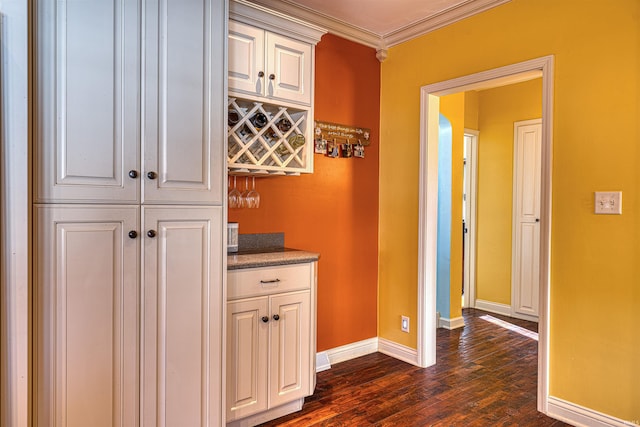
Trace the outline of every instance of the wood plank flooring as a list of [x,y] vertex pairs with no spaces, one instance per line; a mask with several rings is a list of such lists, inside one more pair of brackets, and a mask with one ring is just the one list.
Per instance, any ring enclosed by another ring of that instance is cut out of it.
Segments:
[[465,327],[452,331],[437,329],[437,364],[424,370],[379,353],[372,354],[334,365],[330,370],[318,373],[315,395],[307,398],[302,411],[264,424],[262,426],[499,426],[550,426],[557,427],[569,425],[543,415],[536,410],[537,382],[537,341],[484,320],[480,316],[487,315],[506,320],[529,330],[536,331],[537,324],[492,314],[473,309],[464,309]]

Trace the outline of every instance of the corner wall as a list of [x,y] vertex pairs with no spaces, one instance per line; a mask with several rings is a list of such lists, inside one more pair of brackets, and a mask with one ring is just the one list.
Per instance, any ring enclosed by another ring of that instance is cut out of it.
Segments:
[[317,350],[322,351],[377,336],[378,236],[378,176],[380,65],[373,49],[327,34],[316,47],[315,88],[315,120],[371,128],[371,145],[365,148],[365,158],[331,158],[318,154],[314,155],[314,173],[297,177],[273,177],[256,179],[256,187],[262,197],[259,209],[229,209],[229,221],[238,221],[240,233],[284,232],[286,246],[320,253],[318,272]]
[[[550,277],[550,395],[625,420],[640,420],[640,326],[640,226],[640,167],[640,1],[620,0],[605,3],[594,0],[515,0],[389,49],[388,59],[382,64],[380,180],[380,259],[379,263],[380,337],[416,348],[417,335],[400,336],[393,331],[398,313],[417,313],[417,263],[419,136],[420,127],[419,106],[421,86],[548,55],[555,55],[553,138],[551,268]],[[623,191],[623,214],[619,216],[593,215],[593,191]]]

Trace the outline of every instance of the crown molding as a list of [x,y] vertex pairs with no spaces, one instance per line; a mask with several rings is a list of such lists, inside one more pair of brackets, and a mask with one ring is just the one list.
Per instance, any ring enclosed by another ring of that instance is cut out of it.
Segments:
[[296,3],[292,0],[250,0],[250,2],[278,12],[286,16],[290,16],[328,30],[331,33],[347,39],[376,49],[378,59],[382,62],[386,57],[388,48],[397,45],[482,12],[509,2],[512,0],[468,0],[434,15],[424,18],[399,29],[385,34],[378,34]]
[[436,14],[410,24],[395,31],[384,34],[382,38],[385,42],[386,47],[391,47],[438,29],[506,3],[512,0],[468,0]]
[[266,29],[272,32],[288,36],[294,34],[297,39],[303,40],[314,45],[318,43],[323,35],[328,31],[325,28],[317,25],[313,21],[299,18],[293,14],[286,13],[274,7],[263,5],[256,1],[238,0],[233,0],[229,2],[229,17],[234,20]]
[[253,3],[281,13],[290,16],[326,29],[331,33],[352,41],[371,47],[378,49],[382,48],[383,42],[381,35],[375,33],[332,17],[302,5],[297,4],[290,0],[249,0]]

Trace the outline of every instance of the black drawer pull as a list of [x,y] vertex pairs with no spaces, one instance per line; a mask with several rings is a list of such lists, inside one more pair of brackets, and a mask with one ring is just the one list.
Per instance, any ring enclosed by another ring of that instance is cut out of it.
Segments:
[[277,283],[280,282],[280,279],[276,279],[278,278],[271,280],[260,280],[260,283],[265,284],[273,283]]

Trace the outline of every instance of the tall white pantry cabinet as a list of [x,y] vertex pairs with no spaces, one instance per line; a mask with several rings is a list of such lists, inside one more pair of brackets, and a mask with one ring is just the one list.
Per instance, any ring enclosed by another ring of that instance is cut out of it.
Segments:
[[225,190],[226,26],[227,0],[39,0],[35,2],[34,139],[34,393],[33,408],[34,426],[219,426],[223,424],[223,314]]

